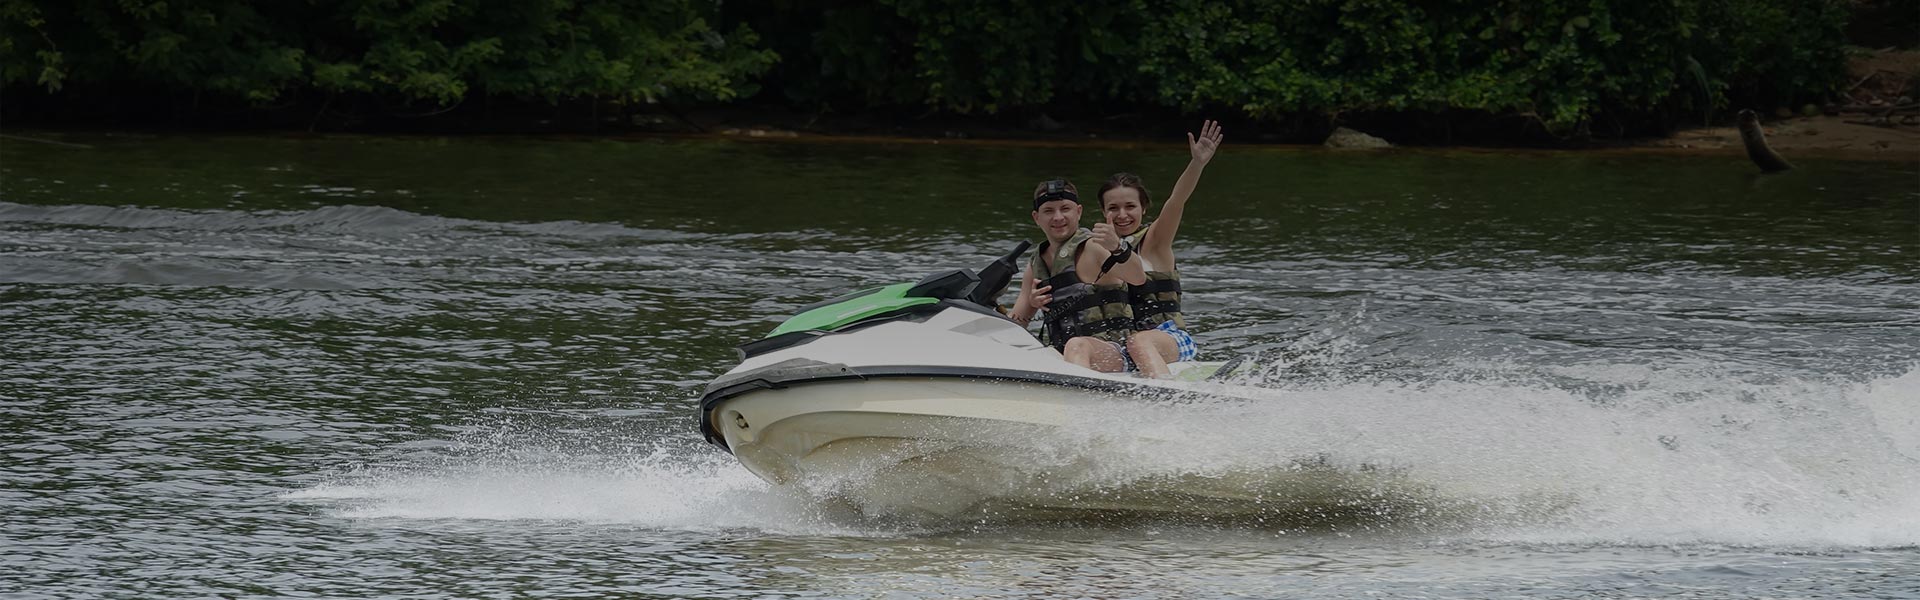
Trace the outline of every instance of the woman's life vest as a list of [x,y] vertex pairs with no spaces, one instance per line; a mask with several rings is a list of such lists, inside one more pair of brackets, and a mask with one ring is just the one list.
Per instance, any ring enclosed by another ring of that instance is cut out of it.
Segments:
[[[1095,285],[1080,281],[1075,264],[1085,245],[1091,238],[1091,231],[1083,229],[1059,248],[1052,248],[1050,241],[1042,243],[1032,259],[1032,271],[1047,285],[1051,286],[1052,299],[1045,308],[1042,339],[1057,350],[1063,350],[1067,340],[1076,337],[1091,337],[1123,344],[1136,323],[1126,284]],[[1051,252],[1053,268],[1045,258]]]
[[[1133,329],[1142,331],[1153,329],[1165,322],[1172,321],[1182,330],[1187,329],[1181,307],[1181,288],[1177,269],[1155,270],[1150,268],[1146,271],[1147,281],[1140,285],[1129,286],[1128,295],[1134,321]],[[1142,243],[1152,223],[1150,222],[1135,232],[1122,238],[1126,243],[1136,248]]]

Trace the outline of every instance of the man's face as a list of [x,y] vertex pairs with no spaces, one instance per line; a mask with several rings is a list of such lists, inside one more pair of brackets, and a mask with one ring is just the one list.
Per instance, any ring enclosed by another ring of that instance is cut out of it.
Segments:
[[1034,221],[1050,240],[1061,240],[1071,237],[1078,229],[1083,207],[1076,201],[1067,199],[1059,199],[1046,202],[1033,212]]

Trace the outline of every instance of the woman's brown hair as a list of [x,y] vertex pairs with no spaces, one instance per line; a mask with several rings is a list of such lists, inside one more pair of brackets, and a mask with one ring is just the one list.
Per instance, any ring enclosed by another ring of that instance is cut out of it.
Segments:
[[1130,173],[1123,172],[1113,174],[1102,185],[1097,196],[1103,211],[1105,207],[1104,202],[1105,194],[1109,191],[1121,188],[1129,188],[1137,191],[1143,211],[1151,207],[1150,194],[1140,176]]

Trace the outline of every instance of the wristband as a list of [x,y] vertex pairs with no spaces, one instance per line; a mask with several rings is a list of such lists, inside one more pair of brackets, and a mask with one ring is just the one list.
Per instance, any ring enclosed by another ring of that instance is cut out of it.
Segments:
[[1132,258],[1134,254],[1133,248],[1128,244],[1123,243],[1121,250],[1112,254],[1103,264],[1099,275],[1095,278],[1102,277],[1115,266],[1126,262]]

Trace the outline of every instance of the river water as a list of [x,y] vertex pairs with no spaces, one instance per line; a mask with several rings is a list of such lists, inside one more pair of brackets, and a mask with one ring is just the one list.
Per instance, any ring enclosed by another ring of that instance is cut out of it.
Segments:
[[1026,214],[1032,181],[1064,174],[1090,187],[1112,170],[1136,170],[1163,193],[1184,163],[1184,148],[641,139],[266,137],[38,134],[67,144],[0,141],[0,597],[19,598],[324,596],[329,597],[1049,598],[1378,597],[1920,597],[1920,163],[1796,159],[1799,171],[1760,178],[1741,156],[1409,151],[1353,153],[1227,145],[1195,195],[1179,246],[1202,358],[1256,357],[1267,404],[1184,408],[1179,419],[1107,415],[1112,427],[1152,427],[1193,444],[1151,466],[1153,474],[1280,470],[1291,451],[1393,467],[1430,493],[1329,516],[1277,515],[1253,523],[1185,520],[904,523],[875,522],[763,483],[695,433],[693,409],[704,383],[734,364],[733,345],[761,336],[797,307],[853,289],[984,262],[1035,232]]

